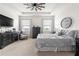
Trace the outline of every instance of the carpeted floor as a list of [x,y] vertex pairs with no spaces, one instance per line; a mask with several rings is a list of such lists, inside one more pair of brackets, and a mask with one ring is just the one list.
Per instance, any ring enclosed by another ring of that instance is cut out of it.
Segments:
[[50,51],[44,52],[45,51],[39,52],[38,52],[35,46],[35,39],[30,39],[26,40],[20,40],[9,45],[2,49],[0,49],[0,56],[74,56],[75,53],[73,52],[62,52],[64,51],[60,52],[56,52],[52,51],[48,52]]

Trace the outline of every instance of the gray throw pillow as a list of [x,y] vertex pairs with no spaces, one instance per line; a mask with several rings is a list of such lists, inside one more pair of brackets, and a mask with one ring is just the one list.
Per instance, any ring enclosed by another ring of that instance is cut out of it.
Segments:
[[67,31],[65,30],[61,30],[58,34],[59,36],[64,35],[65,35]]
[[71,32],[67,32],[66,35],[71,37],[75,38],[75,31],[69,31]]

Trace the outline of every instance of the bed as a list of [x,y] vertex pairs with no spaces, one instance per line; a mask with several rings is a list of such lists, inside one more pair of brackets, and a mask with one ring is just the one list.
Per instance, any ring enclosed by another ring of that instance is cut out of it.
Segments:
[[39,52],[40,51],[74,51],[75,49],[75,39],[72,37],[65,35],[67,36],[63,35],[65,36],[59,36],[55,34],[48,34],[44,33],[46,34],[38,34],[36,42],[36,46]]

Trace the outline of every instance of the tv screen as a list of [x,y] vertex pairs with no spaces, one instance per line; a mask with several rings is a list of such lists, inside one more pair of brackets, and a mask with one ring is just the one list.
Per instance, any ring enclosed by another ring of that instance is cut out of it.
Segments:
[[0,14],[0,26],[5,27],[12,27],[13,25],[13,19],[6,16]]

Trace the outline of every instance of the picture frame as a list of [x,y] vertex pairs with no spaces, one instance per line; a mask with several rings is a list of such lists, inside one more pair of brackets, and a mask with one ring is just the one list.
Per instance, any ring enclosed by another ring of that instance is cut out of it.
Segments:
[[70,17],[66,17],[62,19],[61,23],[61,27],[64,28],[69,28],[72,24],[72,18]]

